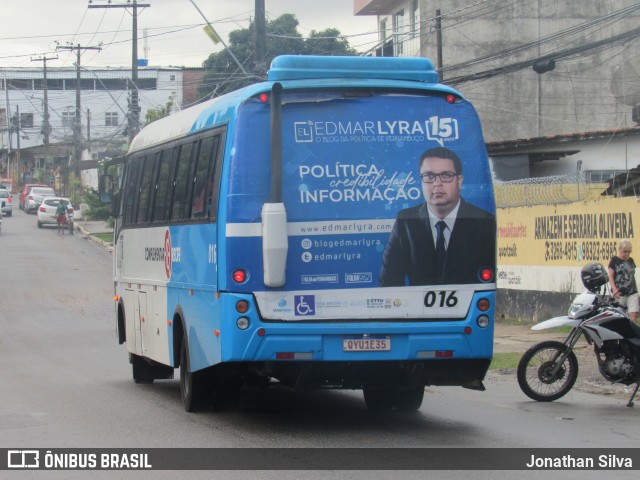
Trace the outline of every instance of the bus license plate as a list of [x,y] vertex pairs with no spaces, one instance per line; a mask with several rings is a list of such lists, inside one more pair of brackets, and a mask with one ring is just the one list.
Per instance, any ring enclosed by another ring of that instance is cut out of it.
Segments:
[[391,351],[391,340],[390,336],[368,336],[360,335],[358,336],[349,336],[343,337],[343,351],[348,352],[359,352],[382,351]]

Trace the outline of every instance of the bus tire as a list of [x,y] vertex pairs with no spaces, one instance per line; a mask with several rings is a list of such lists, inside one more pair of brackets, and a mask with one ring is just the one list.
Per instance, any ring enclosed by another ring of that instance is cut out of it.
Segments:
[[414,412],[418,410],[422,404],[425,391],[423,385],[412,389],[402,390],[398,392],[396,403],[396,410],[402,412]]
[[207,385],[205,376],[200,372],[191,372],[190,367],[189,352],[187,338],[186,334],[183,334],[180,353],[180,388],[183,407],[187,412],[194,412],[200,409],[205,403],[207,391]]
[[131,358],[133,379],[136,384],[150,384],[154,382],[153,370],[152,366],[142,357],[131,353]]

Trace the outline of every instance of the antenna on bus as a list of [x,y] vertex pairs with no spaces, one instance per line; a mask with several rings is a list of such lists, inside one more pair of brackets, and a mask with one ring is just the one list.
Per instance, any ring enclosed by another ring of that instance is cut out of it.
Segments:
[[275,82],[272,87],[270,116],[271,122],[271,165],[272,169],[271,182],[271,203],[282,203],[282,101],[281,96],[283,88],[281,83]]
[[281,287],[285,285],[286,277],[286,267],[288,248],[287,215],[285,206],[282,200],[282,100],[281,96],[283,88],[279,82],[275,82],[272,87],[270,107],[271,121],[271,202],[263,204],[262,213],[262,243],[264,284],[268,287]]

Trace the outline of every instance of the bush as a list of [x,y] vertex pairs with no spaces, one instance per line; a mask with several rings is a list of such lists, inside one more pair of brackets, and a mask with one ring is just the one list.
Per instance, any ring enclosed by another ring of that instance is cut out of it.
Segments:
[[[83,198],[83,202],[88,204],[90,209],[87,213],[87,218],[91,220],[103,220],[108,221],[110,218],[110,204],[102,204],[99,199],[98,191],[89,187],[85,193]],[[112,219],[110,223],[114,223]]]

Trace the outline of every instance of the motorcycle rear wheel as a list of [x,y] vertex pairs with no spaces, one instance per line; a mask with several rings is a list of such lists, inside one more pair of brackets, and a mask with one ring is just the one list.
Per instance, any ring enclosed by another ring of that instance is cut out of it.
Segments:
[[526,351],[518,364],[517,377],[520,388],[531,399],[542,402],[549,402],[559,399],[571,390],[578,376],[578,364],[577,359],[573,351],[569,351],[564,362],[555,374],[551,372],[557,364],[554,359],[567,351],[568,347],[563,343],[556,341],[545,341],[533,346]]

